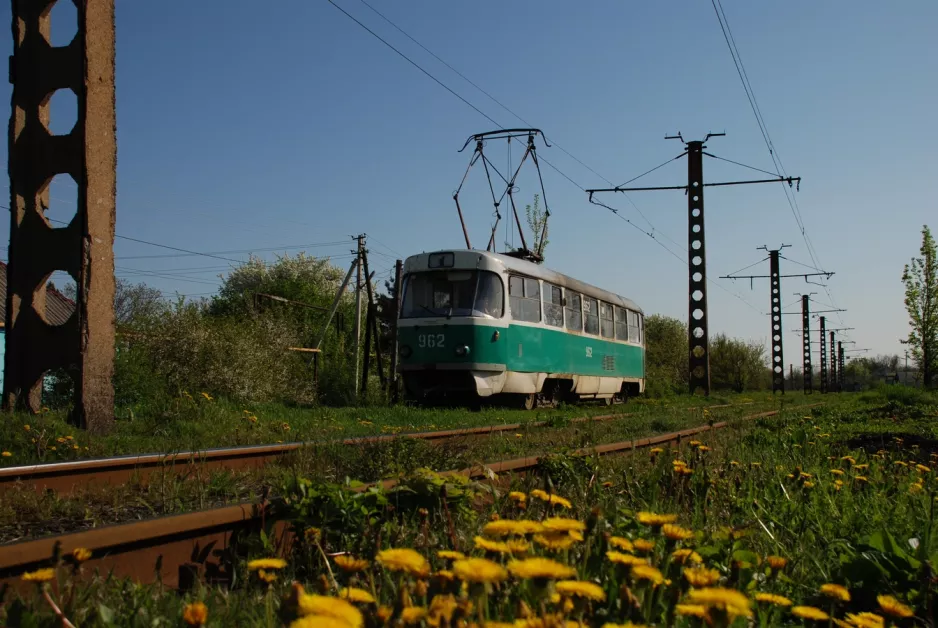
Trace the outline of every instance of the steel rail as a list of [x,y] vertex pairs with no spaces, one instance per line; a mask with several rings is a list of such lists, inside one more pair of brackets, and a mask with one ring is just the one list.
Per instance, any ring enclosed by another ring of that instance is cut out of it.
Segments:
[[[537,421],[454,429],[359,437],[330,440],[217,448],[169,453],[137,454],[0,468],[0,495],[9,490],[21,490],[29,484],[38,492],[53,491],[62,496],[94,484],[117,485],[136,480],[144,481],[154,473],[171,473],[181,476],[214,469],[242,470],[262,467],[277,460],[290,453],[310,446],[359,446],[407,438],[433,442],[468,437],[478,437],[525,429],[550,427],[556,424],[550,421]],[[568,423],[597,422],[635,416],[635,412],[571,418]],[[688,408],[694,410],[703,408],[714,409],[747,405],[753,402],[738,404],[726,404]]]
[[[201,578],[211,582],[231,582],[231,560],[237,556],[243,535],[257,531],[274,522],[272,537],[281,548],[288,548],[292,540],[292,533],[285,521],[275,521],[277,514],[274,503],[249,503],[150,519],[144,521],[110,525],[95,529],[0,545],[0,587],[7,583],[18,588],[28,585],[17,578],[22,573],[52,564],[55,556],[67,556],[78,547],[92,551],[92,558],[82,565],[84,575],[97,571],[146,583],[159,582],[169,588],[187,588]],[[727,427],[731,422],[724,421],[660,435],[578,449],[577,455],[606,455],[629,452],[682,439],[709,431]],[[541,456],[528,456],[443,473],[443,475],[463,475],[473,479],[488,479],[492,474],[529,471],[537,467]],[[744,421],[778,415],[782,410],[772,410],[742,417],[734,421]],[[365,491],[368,486],[393,487],[398,480],[387,480],[353,489]],[[787,409],[812,408],[824,403],[791,406]]]

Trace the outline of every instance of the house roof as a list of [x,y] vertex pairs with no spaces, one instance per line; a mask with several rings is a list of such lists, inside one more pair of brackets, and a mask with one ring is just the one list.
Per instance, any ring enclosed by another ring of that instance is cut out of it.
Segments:
[[[46,289],[46,307],[45,318],[52,326],[57,326],[65,323],[75,310],[76,306],[75,302],[67,297],[49,283]],[[7,264],[0,261],[0,311],[5,313],[6,309],[7,287]]]

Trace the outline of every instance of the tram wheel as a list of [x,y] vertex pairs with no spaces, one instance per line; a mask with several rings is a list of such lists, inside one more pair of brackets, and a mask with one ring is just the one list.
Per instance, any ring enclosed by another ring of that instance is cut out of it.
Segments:
[[522,405],[523,409],[528,410],[532,410],[537,407],[537,393],[531,393],[533,394],[522,395]]

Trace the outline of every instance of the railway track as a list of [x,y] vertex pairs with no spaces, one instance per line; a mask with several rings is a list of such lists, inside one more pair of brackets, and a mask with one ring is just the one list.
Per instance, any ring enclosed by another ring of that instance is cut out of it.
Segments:
[[[238,505],[164,517],[14,543],[0,546],[0,588],[5,583],[21,588],[24,584],[17,578],[20,574],[52,563],[54,556],[65,556],[77,548],[92,550],[92,557],[85,565],[85,573],[95,570],[145,583],[160,580],[165,587],[187,588],[200,578],[212,583],[230,581],[230,562],[245,535],[255,533],[276,519],[276,502]],[[728,426],[727,421],[655,436],[614,443],[578,450],[578,454],[612,455],[673,442]],[[519,473],[537,468],[539,456],[529,456],[443,473],[447,475],[459,474],[475,479],[485,479],[493,473]],[[282,549],[288,547],[292,537],[287,523],[276,520],[271,536]],[[778,415],[779,409],[744,416],[737,420],[750,420]],[[388,480],[370,486],[392,487],[396,482]],[[823,404],[815,403],[791,408],[812,408]],[[160,564],[159,575],[153,567]]]
[[[93,484],[104,485],[117,485],[136,480],[145,482],[153,473],[186,476],[213,470],[242,470],[259,468],[276,461],[293,452],[312,446],[330,444],[358,446],[406,438],[433,442],[472,437],[481,437],[524,429],[552,427],[551,421],[537,421],[458,429],[339,439],[331,441],[303,442],[195,450],[165,454],[153,453],[0,468],[0,495],[9,490],[20,490],[28,486],[39,492],[51,490],[60,495],[67,495],[77,488],[85,488]],[[572,418],[569,423],[599,422],[634,416],[635,412]],[[688,408],[688,410],[713,409],[750,405],[753,401],[741,404],[726,404]]]

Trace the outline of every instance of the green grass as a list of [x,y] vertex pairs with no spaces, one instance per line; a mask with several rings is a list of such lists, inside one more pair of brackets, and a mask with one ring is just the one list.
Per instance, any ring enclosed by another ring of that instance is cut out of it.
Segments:
[[610,407],[586,404],[531,411],[491,408],[476,412],[461,408],[424,409],[405,406],[348,408],[298,408],[277,404],[236,404],[224,399],[208,399],[199,394],[167,399],[136,414],[122,413],[110,435],[91,438],[67,423],[65,411],[51,411],[36,415],[17,413],[0,422],[0,448],[12,455],[0,457],[0,466],[6,466],[125,454],[181,451],[218,447],[298,441],[317,441],[350,437],[514,423],[633,411],[644,408],[683,407],[734,402],[740,400],[767,400],[771,397],[765,393],[746,396],[730,395],[703,400],[699,398],[679,397],[664,402],[638,399],[627,404]]
[[[819,395],[808,401],[826,401],[821,409],[787,409],[782,416],[733,424],[730,428],[700,435],[706,451],[687,441],[654,454],[649,449],[627,457],[571,458],[561,452],[582,437],[575,426],[558,426],[553,433],[555,455],[545,458],[536,472],[500,481],[497,486],[449,483],[445,507],[440,498],[443,479],[426,472],[405,478],[402,486],[391,492],[350,493],[338,483],[296,480],[283,488],[292,497],[286,513],[299,531],[318,527],[320,537],[301,535],[277,581],[268,587],[246,568],[245,556],[234,561],[235,584],[231,590],[202,584],[182,595],[161,593],[160,588],[101,578],[77,585],[64,566],[54,596],[73,623],[87,626],[179,624],[185,604],[198,600],[207,604],[209,625],[280,626],[296,612],[286,600],[294,578],[309,591],[335,595],[331,582],[365,588],[397,616],[407,603],[426,608],[434,595],[453,592],[456,617],[509,621],[517,619],[527,605],[535,614],[556,613],[598,628],[608,622],[700,627],[699,620],[677,614],[677,604],[691,596],[688,580],[670,554],[677,545],[693,549],[717,580],[714,585],[736,590],[752,601],[757,591],[785,596],[798,605],[814,606],[845,621],[851,613],[875,612],[898,626],[927,625],[936,600],[935,584],[930,578],[938,566],[938,538],[934,530],[938,480],[938,448],[933,397],[890,396],[880,391],[871,395]],[[411,547],[428,558],[434,573],[450,565],[436,556],[438,549],[455,549],[505,565],[510,557],[474,548],[474,538],[495,515],[502,519],[562,516],[585,522],[584,538],[563,551],[551,552],[532,539],[529,554],[549,556],[574,568],[575,578],[598,583],[605,599],[555,601],[533,581],[510,578],[494,589],[472,584],[463,590],[431,576],[427,592],[414,577],[391,572],[375,563],[359,574],[344,574],[332,560],[327,570],[324,554],[347,552],[370,559],[387,547]],[[651,553],[635,550],[670,580],[657,586],[608,560],[609,535],[653,541]],[[49,605],[36,594],[14,602],[10,593],[0,619],[11,625],[54,625]],[[677,524],[695,533],[685,541],[669,541],[656,529],[638,522],[638,511],[677,514]],[[808,625],[785,608],[751,601],[753,625]],[[877,595],[894,595],[916,615],[916,619],[892,619],[877,602]],[[546,489],[570,500],[570,508],[551,511],[531,491]],[[748,625],[711,606],[704,609],[712,626]],[[824,583],[837,583],[850,590],[850,601],[835,601],[819,592]],[[257,537],[246,548],[248,558],[268,555],[273,550]],[[511,489],[529,494],[524,511],[507,495]],[[378,624],[374,605],[360,605],[369,626]],[[694,469],[690,476],[674,473],[675,458]],[[784,569],[769,568],[768,555],[787,558]],[[646,415],[643,420],[677,420],[670,409],[663,418]],[[871,435],[873,440],[859,448],[852,444]]]

